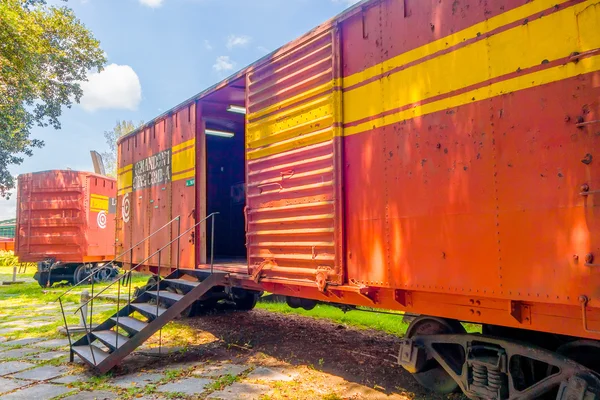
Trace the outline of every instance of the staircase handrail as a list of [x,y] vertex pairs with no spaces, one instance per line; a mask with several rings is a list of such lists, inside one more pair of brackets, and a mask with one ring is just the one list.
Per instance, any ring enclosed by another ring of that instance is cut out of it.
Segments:
[[[206,221],[210,218],[220,214],[220,212],[214,212],[209,215],[185,231],[155,252],[139,263],[134,267],[129,270],[123,275],[109,285],[104,288],[95,295],[82,304],[78,309],[72,313],[75,314],[109,288],[129,275],[144,263],[152,258],[161,252],[166,248],[171,245],[185,235],[202,223]],[[211,272],[214,265],[212,265],[213,261],[212,252],[211,253]],[[213,234],[213,243],[214,241],[214,232]]]
[[139,242],[132,246],[109,262],[101,266],[91,270],[89,276],[71,287],[60,295],[54,302],[54,303],[58,301],[67,294],[76,288],[84,283],[88,282],[88,278],[93,278],[94,274],[108,268],[113,265],[118,259],[132,251],[135,248],[151,238],[161,231],[165,228],[169,226],[174,222],[180,220],[180,216],[177,216],[166,224],[148,236],[143,239]]

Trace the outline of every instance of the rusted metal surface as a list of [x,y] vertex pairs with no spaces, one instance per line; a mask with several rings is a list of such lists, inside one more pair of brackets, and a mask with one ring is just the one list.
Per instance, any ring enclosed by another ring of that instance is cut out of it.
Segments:
[[[600,6],[592,0],[511,0],[438,2],[375,0],[367,1],[287,45],[155,120],[151,127],[198,103],[196,118],[196,192],[172,188],[171,214],[206,215],[207,160],[204,128],[217,124],[239,130],[239,123],[224,111],[222,104],[244,104],[240,94],[246,92],[247,237],[250,274],[236,281],[240,286],[298,297],[402,310],[431,315],[599,339],[593,331],[600,329],[600,268],[585,255],[600,254],[599,176],[597,164],[600,82]],[[194,240],[197,263],[206,263],[204,233],[200,230]],[[588,298],[583,330],[579,296]],[[133,155],[123,151],[122,168],[134,162]],[[121,140],[120,148],[142,133],[142,129]],[[164,135],[178,137],[168,123]]]
[[[581,293],[590,297],[590,307],[600,301],[600,271],[584,263],[585,254],[597,252],[600,245],[600,219],[597,196],[589,190],[600,186],[595,157],[600,145],[596,122],[600,114],[598,41],[597,29],[600,16],[598,4],[588,1],[545,2],[495,1],[483,3],[470,1],[425,3],[407,0],[372,2],[361,13],[343,22],[344,98],[344,169],[348,280],[354,284],[442,293],[441,301],[451,304],[454,294],[476,293],[493,298],[576,306]],[[495,321],[483,310],[474,310],[474,318]],[[532,314],[532,322],[522,318],[522,328],[539,321]],[[576,50],[579,55],[575,61],[570,54]],[[551,331],[557,328],[547,325],[542,329]]]
[[336,157],[342,157],[334,139],[340,122],[337,50],[339,43],[337,30],[330,30],[322,33],[254,70],[248,75],[247,86],[248,105],[247,146],[247,238],[249,266],[257,268],[261,265],[260,277],[278,277],[284,279],[305,279],[316,281],[319,274],[322,288],[328,282],[341,283],[343,279],[343,254],[339,250],[341,229],[338,224],[342,202],[338,191],[340,171],[336,171]]
[[116,181],[114,179],[86,172],[56,170],[20,175],[18,179],[17,200],[17,228],[15,252],[21,262],[35,262],[51,259],[56,261],[73,263],[106,261],[114,258],[115,250]]
[[[133,250],[133,263],[139,263],[178,235],[176,222],[163,230],[159,229],[178,216],[182,217],[180,230],[184,231],[195,224],[196,179],[196,106],[190,106],[170,115],[119,141],[119,206],[117,211],[122,224],[118,232],[120,250],[124,251],[154,233],[152,237]],[[176,265],[178,257],[182,268],[194,268],[196,264],[193,240],[193,234],[181,240],[185,245],[179,246],[173,245],[162,259],[162,266],[169,267]],[[148,266],[155,266],[158,262],[158,257],[153,257],[147,262]]]

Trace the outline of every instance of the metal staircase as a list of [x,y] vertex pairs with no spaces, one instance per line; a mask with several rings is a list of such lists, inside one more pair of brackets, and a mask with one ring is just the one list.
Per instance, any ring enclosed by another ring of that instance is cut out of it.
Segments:
[[[225,284],[228,277],[226,273],[197,270],[185,270],[181,269],[174,272],[126,305],[111,317],[93,329],[87,332],[83,337],[72,344],[71,351],[100,373],[107,372],[164,326],[182,313],[186,308],[191,307],[194,302],[200,299],[213,287]],[[132,316],[136,311],[143,319]],[[98,344],[106,349],[101,349]]]
[[[80,313],[85,335],[73,342],[63,307],[62,298],[80,284],[66,291],[57,299],[60,303],[64,323],[70,345],[70,361],[76,355],[101,374],[107,372],[157,332],[161,333],[162,328],[199,300],[209,297],[209,293],[213,288],[226,285],[230,274],[213,270],[214,228],[214,217],[220,213],[213,213],[180,234],[180,218],[177,217],[120,255],[112,262],[91,271],[88,277],[92,285],[92,296],[73,313]],[[176,243],[177,254],[179,254],[180,238],[208,220],[212,221],[211,236],[211,266],[209,270],[195,270],[179,269],[179,256],[174,267],[169,267],[172,272],[165,278],[160,276],[161,267],[166,268],[161,263],[163,251]],[[133,267],[133,249],[175,222],[177,222],[177,237]],[[93,327],[93,303],[98,297],[113,285],[117,285],[116,313],[98,325]],[[131,268],[106,287],[94,294],[94,275],[101,270],[109,267],[126,254],[130,255]],[[131,279],[132,273],[147,262],[158,257],[158,264],[154,266],[157,272],[154,276],[154,283],[148,285],[139,295],[132,297],[132,288]],[[122,306],[121,297],[122,287],[128,288],[127,302]],[[90,305],[89,323],[84,311]],[[162,347],[162,335],[159,335],[159,355]]]

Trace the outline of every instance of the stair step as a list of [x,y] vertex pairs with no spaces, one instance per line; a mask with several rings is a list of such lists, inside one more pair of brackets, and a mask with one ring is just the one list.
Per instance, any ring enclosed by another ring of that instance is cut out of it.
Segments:
[[164,279],[163,281],[168,283],[170,287],[171,286],[186,286],[190,288],[194,288],[201,284],[201,282],[197,281],[193,281],[182,279]]
[[158,297],[170,300],[175,302],[181,300],[184,296],[180,294],[170,292],[166,290],[161,290],[160,293],[156,291],[147,291],[146,293],[150,295],[155,298]]
[[[118,325],[124,328],[132,333],[137,333],[144,329],[148,324],[145,322],[139,320],[132,317],[119,317],[118,321]],[[118,318],[110,318],[116,323]]]
[[[117,350],[117,344],[119,348],[130,339],[112,330],[105,330],[103,331],[93,331],[92,334],[103,343],[107,346],[113,350]],[[119,321],[120,323],[121,318],[120,316]],[[118,341],[116,340],[118,336]]]
[[[96,366],[103,362],[107,358],[111,355],[100,349],[92,344],[91,346],[89,345],[76,346],[72,347],[73,352],[75,353],[86,362],[91,365]],[[91,355],[93,351],[93,356]]]
[[131,303],[131,306],[135,309],[143,313],[155,316],[159,316],[165,312],[167,311],[167,309],[156,305],[155,304],[143,303]]

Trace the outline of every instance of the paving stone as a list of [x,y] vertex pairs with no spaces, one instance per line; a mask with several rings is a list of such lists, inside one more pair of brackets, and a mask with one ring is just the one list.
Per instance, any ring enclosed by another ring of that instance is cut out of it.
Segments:
[[206,386],[214,381],[209,379],[191,378],[187,378],[178,381],[172,382],[162,385],[157,388],[157,391],[162,392],[173,392],[182,393],[191,396],[200,394],[204,392]]
[[49,381],[52,383],[63,384],[67,385],[72,384],[76,382],[83,382],[87,381],[90,377],[86,375],[82,374],[77,374],[75,375],[68,375]]
[[25,389],[17,390],[17,391],[2,397],[2,400],[48,400],[58,396],[62,395],[69,392],[74,390],[61,385],[45,384],[40,384],[29,387]]
[[184,362],[166,365],[166,366],[153,370],[152,372],[163,373],[166,371],[175,370],[188,370],[192,368],[195,368],[201,365],[204,365],[204,362],[200,361],[187,361],[189,362]]
[[[50,352],[46,352],[29,356],[28,355],[27,359],[35,361],[46,361],[58,359],[62,358],[66,358],[68,355],[67,353],[59,351],[52,351]],[[1,358],[4,353],[0,353]]]
[[16,326],[20,326],[27,327],[30,322],[30,320],[18,319],[19,320],[14,320],[7,322],[6,322],[1,325]]
[[16,359],[20,359],[25,357],[26,356],[40,351],[40,349],[22,348],[16,348],[18,349],[14,349],[0,352],[0,360],[5,360],[14,358]]
[[220,391],[214,392],[207,398],[210,399],[235,400],[250,400],[259,399],[263,395],[270,390],[270,386],[255,384],[236,382]]
[[64,398],[64,400],[111,400],[116,398],[117,394],[113,392],[107,391],[82,391]]
[[42,338],[23,338],[25,339],[21,339],[9,341],[4,343],[5,345],[12,346],[23,346],[28,345],[39,342],[43,340]]
[[13,327],[11,328],[6,328],[0,329],[0,334],[8,334],[22,331],[25,329],[23,328],[17,327]]
[[53,379],[58,377],[68,372],[67,368],[61,367],[57,367],[48,365],[40,367],[26,371],[11,375],[11,377],[19,379],[38,381],[43,381]]
[[110,385],[117,386],[122,388],[137,387],[143,387],[148,384],[157,382],[162,379],[165,375],[158,373],[144,373],[140,374],[133,374],[119,377],[109,382]]
[[241,374],[249,368],[248,366],[239,365],[235,364],[223,364],[219,365],[213,365],[194,371],[192,374],[196,376],[214,377],[218,377],[228,375],[236,376]]
[[27,385],[31,383],[25,382],[16,380],[1,378],[0,379],[0,394],[9,392],[19,388]]
[[69,345],[69,340],[67,339],[52,339],[54,340],[50,340],[33,344],[33,346],[45,348],[57,348],[68,347]]
[[9,340],[5,337],[0,337],[0,343],[4,343],[5,342]]
[[250,373],[247,377],[249,379],[267,381],[291,381],[298,375],[297,371],[291,374],[279,369],[274,369],[263,367],[258,367]]
[[0,363],[0,376],[2,376],[18,372],[35,366],[35,364],[30,363],[26,362],[16,361],[12,361],[8,362]]

